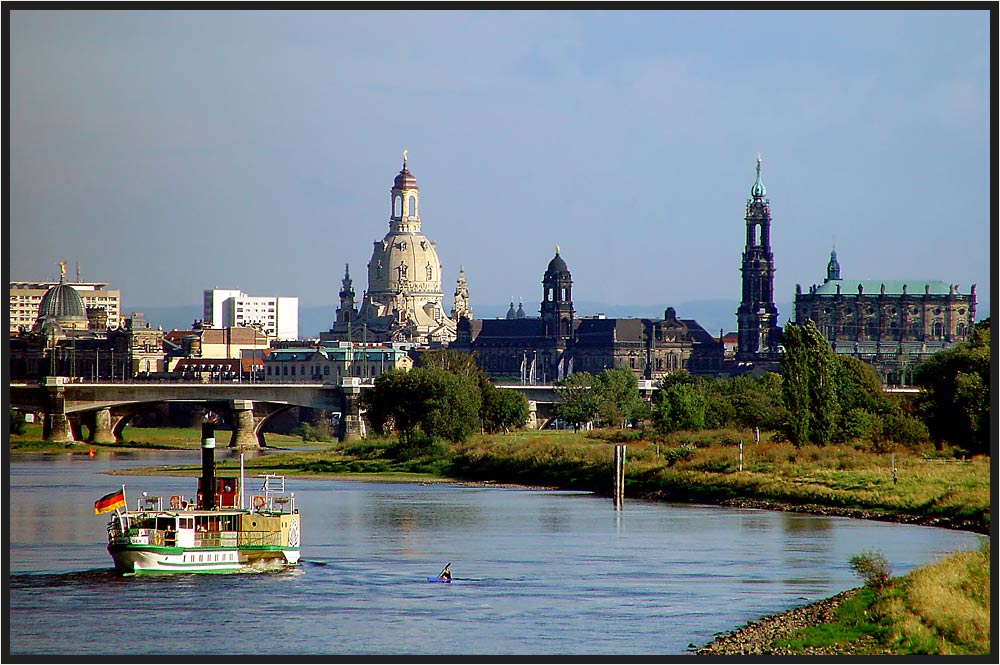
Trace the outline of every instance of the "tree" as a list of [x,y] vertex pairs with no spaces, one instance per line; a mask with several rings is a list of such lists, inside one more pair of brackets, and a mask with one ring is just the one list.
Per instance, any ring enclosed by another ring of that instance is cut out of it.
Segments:
[[419,367],[435,367],[457,375],[473,379],[482,386],[486,384],[486,372],[476,364],[475,357],[471,354],[461,352],[450,349],[441,348],[428,351],[422,354],[419,361]]
[[937,443],[948,441],[971,452],[988,454],[990,450],[990,327],[989,318],[977,324],[969,342],[941,351],[919,365],[914,372],[915,383],[925,391],[918,397],[918,408],[931,435]]
[[807,442],[826,443],[832,439],[840,419],[840,411],[837,401],[835,371],[837,359],[827,342],[811,320],[806,320],[804,324],[798,325],[790,322],[786,324],[782,341],[784,352],[781,359],[783,372],[782,395],[788,413],[787,432],[789,439],[797,446]]
[[363,397],[369,421],[378,433],[384,434],[393,429],[399,431],[401,440],[406,444],[413,443],[417,429],[430,437],[438,437],[457,442],[478,430],[481,401],[479,386],[472,378],[455,374],[437,367],[418,367],[409,371],[391,370],[376,378],[373,389]]
[[572,425],[575,431],[583,423],[593,420],[597,413],[597,399],[593,389],[595,382],[594,377],[586,372],[575,372],[568,377],[554,384],[562,400],[556,405],[554,410],[557,417]]
[[481,415],[484,430],[491,433],[501,431],[508,432],[511,427],[522,427],[527,421],[529,414],[529,407],[527,401],[523,395],[514,390],[503,388],[499,388],[488,382],[482,393],[482,402]]
[[654,393],[653,420],[659,430],[667,433],[683,429],[694,430],[703,429],[705,425],[706,407],[706,401],[699,391],[694,383],[672,383]]
[[643,410],[644,403],[638,391],[638,382],[632,371],[624,367],[605,370],[595,378],[593,390],[596,403],[596,411],[600,420],[606,424],[622,428],[626,426],[628,420],[638,417]]

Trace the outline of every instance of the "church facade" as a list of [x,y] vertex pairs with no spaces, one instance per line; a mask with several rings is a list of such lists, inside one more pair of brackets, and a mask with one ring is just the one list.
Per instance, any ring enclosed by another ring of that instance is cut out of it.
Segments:
[[857,357],[872,366],[885,385],[907,386],[912,384],[912,373],[915,366],[935,353],[970,338],[974,326],[976,307],[976,285],[972,285],[968,293],[962,293],[957,285],[950,285],[938,280],[842,280],[837,253],[833,250],[827,266],[827,276],[822,284],[814,284],[803,293],[801,285],[796,285],[795,316],[797,324],[812,319],[836,353]]
[[419,344],[446,344],[455,338],[456,321],[445,313],[441,283],[442,271],[435,244],[422,233],[420,213],[420,192],[415,178],[408,168],[405,150],[403,164],[391,187],[389,230],[383,238],[374,242],[372,256],[367,267],[368,288],[363,293],[360,305],[356,303],[349,267],[345,270],[335,322],[329,331],[320,335],[321,342],[361,340],[388,342],[411,342]]
[[572,298],[572,276],[558,248],[543,274],[540,317],[526,317],[521,307],[515,312],[512,303],[506,319],[477,320],[461,316],[457,328],[457,337],[449,348],[473,354],[478,364],[491,378],[533,384],[547,384],[581,371],[597,374],[607,369],[626,367],[639,379],[657,380],[675,371],[714,374],[723,370],[723,346],[694,320],[677,318],[673,308],[667,308],[663,319],[610,319],[603,317],[577,317]]

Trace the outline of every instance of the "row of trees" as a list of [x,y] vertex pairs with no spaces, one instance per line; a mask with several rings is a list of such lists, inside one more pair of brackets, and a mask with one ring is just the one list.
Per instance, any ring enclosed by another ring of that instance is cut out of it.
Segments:
[[868,365],[854,357],[837,355],[810,319],[800,325],[787,323],[783,335],[782,376],[782,400],[787,413],[783,429],[789,440],[798,445],[805,443],[823,444],[854,439],[867,439],[875,442],[894,441],[907,445],[930,439],[929,431],[919,417],[905,410],[901,401],[894,396],[885,393],[878,377]]
[[409,371],[394,370],[383,373],[375,380],[373,389],[364,395],[362,405],[373,428],[381,435],[397,430],[404,445],[411,445],[427,437],[459,442],[475,432],[484,431],[492,433],[523,426],[529,415],[528,404],[522,395],[513,390],[498,388],[489,382],[484,371],[476,365],[471,355],[438,348],[423,355],[419,366]]
[[[637,420],[649,420],[660,432],[725,428],[761,428],[780,432],[796,445],[865,440],[877,443],[891,441],[908,445],[931,439],[948,442],[973,453],[988,453],[990,428],[990,321],[979,322],[970,341],[937,354],[917,368],[914,381],[925,390],[914,404],[885,393],[875,372],[859,359],[835,354],[812,321],[785,324],[781,374],[745,375],[726,380],[677,373],[663,379],[649,404],[640,397],[636,378],[627,367],[610,369],[596,375],[578,371],[556,384],[563,397],[554,414],[575,428],[586,422],[620,429]],[[398,430],[403,443],[419,435],[459,442],[476,431],[497,432],[524,425],[528,416],[528,404],[520,393],[492,385],[471,355],[436,349],[423,355],[419,366],[408,372],[390,371],[379,377],[363,401],[373,428],[380,433]]]
[[977,324],[969,341],[936,354],[919,366],[915,373],[915,381],[923,390],[918,400],[918,410],[935,441],[946,441],[974,453],[989,454],[991,439],[991,392],[990,367],[991,321],[987,318]]
[[932,439],[939,443],[946,441],[972,453],[988,453],[990,428],[990,322],[988,318],[976,325],[971,341],[936,354],[917,369],[914,381],[924,390],[914,404],[884,392],[877,374],[860,359],[835,354],[812,321],[786,325],[783,341],[782,374],[744,375],[729,379],[696,377],[682,372],[663,378],[649,405],[640,398],[634,376],[626,367],[608,370],[596,376],[579,372],[558,383],[565,400],[556,408],[556,415],[575,427],[591,420],[601,425],[623,427],[629,420],[649,419],[660,432],[725,428],[763,428],[780,432],[796,445],[865,440],[878,444],[889,441],[909,445]]

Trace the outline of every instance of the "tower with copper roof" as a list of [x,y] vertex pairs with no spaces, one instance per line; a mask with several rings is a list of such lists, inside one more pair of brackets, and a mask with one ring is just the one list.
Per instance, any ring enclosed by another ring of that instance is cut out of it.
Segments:
[[742,299],[737,312],[738,338],[737,361],[744,362],[777,360],[781,331],[777,324],[778,314],[773,295],[774,270],[774,259],[770,244],[771,211],[765,188],[761,178],[761,157],[757,155],[756,178],[751,188],[751,197],[747,202],[745,219],[746,229],[746,241],[742,259]]

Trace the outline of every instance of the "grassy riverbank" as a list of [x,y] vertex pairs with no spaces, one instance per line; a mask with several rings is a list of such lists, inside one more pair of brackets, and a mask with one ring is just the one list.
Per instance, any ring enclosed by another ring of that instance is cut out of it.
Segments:
[[[198,449],[201,443],[201,427],[181,428],[150,428],[130,427],[125,430],[124,441],[113,444],[103,444],[80,442],[71,444],[42,442],[42,426],[37,423],[26,424],[23,434],[10,434],[9,449],[11,453],[88,453],[91,448],[98,452],[119,449],[140,449],[157,450]],[[282,435],[269,433],[267,437],[268,445],[282,448],[307,446],[299,436]],[[228,443],[230,431],[218,430],[216,433],[217,445],[223,449]]]
[[[522,431],[507,435],[478,435],[461,444],[427,443],[405,447],[394,439],[369,438],[352,444],[304,443],[297,437],[267,434],[269,445],[287,452],[247,458],[247,470],[321,476],[362,477],[369,479],[431,481],[445,479],[579,489],[610,495],[613,439],[633,438],[626,442],[626,497],[769,508],[920,523],[988,533],[990,524],[990,460],[986,457],[959,458],[927,448],[880,452],[846,444],[795,447],[791,443],[770,441],[765,432],[761,444],[743,443],[743,471],[739,470],[738,439],[751,440],[745,432],[722,430],[676,434],[650,442],[639,432],[617,430],[587,433]],[[30,429],[23,435],[11,437],[11,451],[59,452],[133,448],[198,448],[200,429],[127,429],[129,443],[114,446],[91,444],[38,444],[39,433]],[[238,464],[219,458],[221,469]],[[226,432],[220,432],[220,450],[224,447]],[[182,466],[161,471],[178,472]]]
[[891,581],[883,588],[865,587],[848,591],[826,600],[752,622],[695,651],[699,655],[984,655],[991,651],[991,547],[985,539],[980,550],[952,554]]

